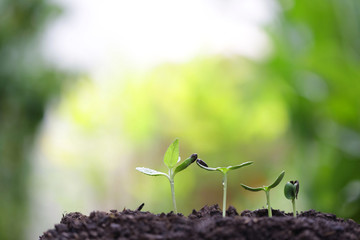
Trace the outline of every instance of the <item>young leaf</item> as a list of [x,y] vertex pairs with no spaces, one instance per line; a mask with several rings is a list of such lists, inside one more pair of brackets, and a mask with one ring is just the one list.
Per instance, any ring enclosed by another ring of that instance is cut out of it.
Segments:
[[226,167],[231,170],[237,169],[248,165],[249,165],[253,163],[252,161],[248,161],[250,162],[245,162],[239,165],[232,166]]
[[171,144],[170,145],[167,150],[164,157],[164,162],[166,166],[170,169],[172,169],[177,163],[179,159],[179,141],[178,139],[174,139],[176,140]]
[[275,188],[282,180],[284,176],[285,172],[286,171],[282,171],[278,177],[275,181],[276,182],[272,183],[269,187],[268,185],[268,189]]
[[295,186],[289,182],[287,182],[284,188],[284,194],[286,198],[291,200],[294,199],[295,199]]
[[243,184],[241,184],[242,187],[247,190],[255,192],[260,191],[265,189],[263,187],[253,188]]
[[291,200],[296,198],[297,200],[297,196],[299,191],[299,184],[297,180],[295,181],[293,181],[287,182],[284,188],[284,193],[286,198]]
[[178,166],[176,168],[173,175],[175,176],[177,173],[185,169],[190,165],[197,159],[198,155],[195,153],[190,156],[190,157],[183,161],[183,163],[182,163]]
[[154,176],[160,176],[162,175],[167,177],[168,178],[169,178],[167,174],[151,169],[143,167],[136,167],[136,171],[137,170],[147,175]]

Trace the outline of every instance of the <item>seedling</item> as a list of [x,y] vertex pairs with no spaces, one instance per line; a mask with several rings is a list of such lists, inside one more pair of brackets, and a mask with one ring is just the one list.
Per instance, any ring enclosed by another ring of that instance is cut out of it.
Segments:
[[293,209],[293,216],[296,217],[296,213],[295,198],[296,200],[298,195],[299,189],[299,182],[296,180],[294,181],[287,182],[284,188],[284,194],[286,198],[292,201]]
[[203,160],[199,159],[196,161],[197,165],[206,170],[211,171],[218,171],[222,173],[223,175],[223,217],[227,216],[226,215],[226,203],[227,185],[227,174],[229,170],[233,170],[249,165],[253,163],[254,162],[245,162],[239,165],[224,167],[218,167],[214,168],[208,167],[208,166]]
[[179,141],[180,140],[176,139],[175,140],[172,144],[171,143],[167,150],[164,157],[164,161],[165,165],[169,168],[168,174],[151,169],[143,167],[138,167],[135,169],[147,175],[154,176],[165,176],[169,180],[171,189],[172,197],[174,212],[177,213],[177,209],[176,205],[174,185],[174,178],[176,174],[184,170],[185,169],[194,162],[197,158],[197,154],[195,153],[185,160],[179,165],[176,167],[177,163],[181,162],[180,161],[179,152]]
[[276,187],[282,180],[284,176],[285,172],[286,171],[282,171],[275,181],[271,185],[267,186],[266,186],[255,188],[250,187],[243,184],[241,184],[242,187],[247,190],[255,192],[263,190],[264,191],[265,191],[267,201],[268,211],[268,216],[271,217],[272,217],[272,212],[270,202],[270,191],[271,189]]

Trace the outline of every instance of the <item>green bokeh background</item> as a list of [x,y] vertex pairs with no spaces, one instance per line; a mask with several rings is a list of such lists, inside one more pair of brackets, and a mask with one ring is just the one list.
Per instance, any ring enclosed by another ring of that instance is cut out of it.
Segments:
[[40,35],[47,20],[59,14],[59,9],[50,6],[43,0],[28,1],[18,0],[0,0],[0,7],[0,213],[0,239],[23,239],[24,231],[27,224],[29,196],[32,190],[28,188],[28,183],[32,164],[28,156],[32,148],[35,133],[42,120],[46,104],[56,95],[60,92],[61,84],[65,82],[65,75],[43,61],[39,48]]
[[[240,188],[240,183],[256,186],[271,183],[282,170],[286,171],[285,180],[272,194],[273,207],[291,211],[291,203],[282,196],[284,182],[297,179],[300,183],[299,210],[313,209],[360,221],[360,2],[355,0],[331,1],[278,1],[275,19],[264,27],[272,45],[266,58],[257,61],[238,56],[203,56],[181,64],[163,64],[146,72],[130,71],[109,81],[105,87],[100,88],[91,79],[71,77],[42,60],[38,50],[39,36],[48,20],[61,12],[43,1],[0,1],[0,210],[0,239],[22,239],[26,235],[27,215],[31,207],[29,200],[36,191],[28,184],[35,169],[31,155],[37,131],[41,125],[46,107],[51,103],[55,112],[65,117],[81,133],[84,140],[95,139],[120,140],[118,163],[113,163],[120,176],[126,176],[126,186],[108,184],[109,167],[103,162],[106,157],[107,146],[90,141],[97,154],[80,152],[73,156],[59,150],[59,158],[63,159],[68,172],[81,170],[101,210],[108,210],[101,205],[109,192],[120,192],[112,197],[120,203],[112,208],[130,207],[135,208],[145,201],[145,209],[157,213],[171,211],[170,188],[166,179],[148,177],[135,171],[135,166],[143,166],[165,171],[162,158],[168,145],[176,138],[180,138],[180,154],[183,160],[195,151],[210,166],[225,166],[253,160],[254,165],[229,173],[228,205],[233,205],[240,210],[265,207],[265,194],[246,192]],[[178,210],[186,214],[207,204],[222,203],[221,175],[204,171],[194,165],[175,177]],[[88,159],[85,165],[72,164],[77,158]],[[68,203],[78,200],[64,197]],[[125,159],[124,151],[132,156]]]

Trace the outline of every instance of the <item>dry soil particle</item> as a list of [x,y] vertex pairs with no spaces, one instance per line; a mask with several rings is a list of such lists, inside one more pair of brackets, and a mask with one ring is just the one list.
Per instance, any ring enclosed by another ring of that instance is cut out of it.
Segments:
[[332,214],[326,214],[313,210],[302,212],[295,218],[290,215],[278,210],[273,210],[273,218],[267,218],[267,209],[262,209],[253,211],[245,210],[239,215],[234,207],[230,207],[227,211],[227,217],[223,218],[221,210],[217,205],[212,206],[205,206],[199,211],[194,210],[187,218],[180,214],[174,214],[172,213],[155,215],[148,212],[134,211],[125,209],[121,212],[114,210],[108,212],[91,212],[89,217],[77,212],[67,214],[62,218],[60,223],[55,225],[55,228],[47,231],[40,238],[40,240],[50,240],[57,239],[61,240],[74,239],[151,239],[155,240],[168,239],[228,239],[269,240],[274,239],[278,240],[287,239],[295,240],[310,239],[322,239],[337,240],[341,239],[360,240],[360,225],[352,220],[346,220],[338,218]]

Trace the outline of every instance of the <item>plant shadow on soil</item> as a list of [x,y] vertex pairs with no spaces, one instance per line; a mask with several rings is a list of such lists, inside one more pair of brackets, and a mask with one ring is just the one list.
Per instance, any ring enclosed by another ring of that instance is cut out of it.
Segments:
[[55,225],[55,229],[50,229],[41,236],[39,240],[68,239],[150,239],[154,240],[169,239],[214,239],[267,240],[274,239],[278,240],[287,239],[295,240],[310,239],[322,239],[337,240],[341,239],[360,240],[360,225],[351,219],[346,220],[339,218],[332,214],[323,213],[313,210],[302,212],[295,218],[289,213],[272,209],[273,218],[267,216],[267,209],[261,209],[253,211],[245,210],[239,215],[235,208],[230,206],[227,212],[227,216],[223,219],[221,209],[216,205],[203,207],[200,211],[194,210],[187,218],[181,214],[175,214],[171,212],[167,214],[163,213],[156,215],[149,212],[144,212],[140,211],[143,204],[135,211],[125,209],[120,212],[113,210],[109,212],[103,212],[97,211],[91,212],[89,216],[84,215],[78,212],[70,213],[63,216],[60,223]]

